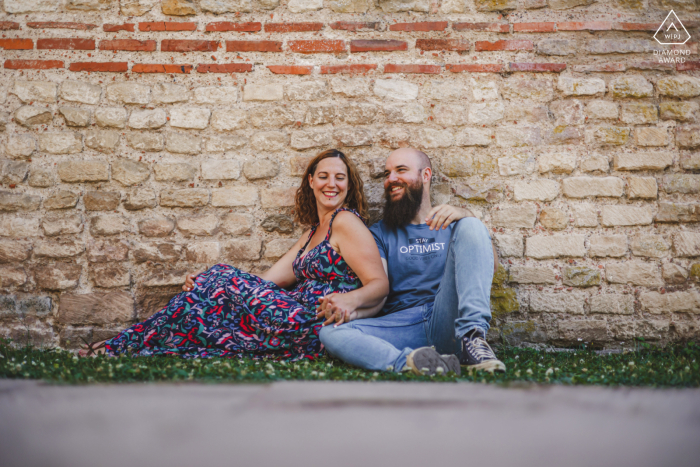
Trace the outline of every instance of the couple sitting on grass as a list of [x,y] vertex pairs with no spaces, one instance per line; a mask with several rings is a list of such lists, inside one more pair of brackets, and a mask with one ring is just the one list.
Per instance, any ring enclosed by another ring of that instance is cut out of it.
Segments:
[[425,375],[452,372],[460,375],[462,365],[471,370],[506,371],[485,340],[490,320],[490,290],[497,259],[486,227],[467,210],[447,205],[430,206],[431,162],[425,153],[408,147],[389,154],[384,174],[385,203],[383,220],[367,229],[367,204],[361,178],[353,163],[339,150],[322,152],[309,163],[296,194],[295,214],[297,223],[312,226],[280,260],[259,276],[219,263],[202,274],[188,276],[182,291],[157,313],[106,341],[90,345],[82,354],[179,355],[185,357],[245,357],[294,360],[318,357],[325,350],[332,356],[363,369],[400,372],[406,370]]

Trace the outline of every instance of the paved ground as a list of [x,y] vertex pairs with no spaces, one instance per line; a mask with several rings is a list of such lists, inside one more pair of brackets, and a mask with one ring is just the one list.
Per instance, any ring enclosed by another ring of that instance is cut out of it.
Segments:
[[269,385],[166,385],[50,386],[35,382],[0,380],[0,465],[68,467],[188,466],[382,466],[485,465],[508,466],[616,466],[698,466],[700,462],[700,391],[546,387],[510,389],[470,384],[340,383],[281,383]]

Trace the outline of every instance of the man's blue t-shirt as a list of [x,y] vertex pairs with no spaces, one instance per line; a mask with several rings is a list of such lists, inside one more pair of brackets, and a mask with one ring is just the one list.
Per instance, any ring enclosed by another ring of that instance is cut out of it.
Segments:
[[378,247],[380,256],[386,259],[390,286],[390,291],[384,306],[377,316],[383,315],[433,302],[443,275],[453,224],[444,230],[430,230],[427,224],[411,225],[393,230],[386,227],[383,221],[379,221],[370,228]]

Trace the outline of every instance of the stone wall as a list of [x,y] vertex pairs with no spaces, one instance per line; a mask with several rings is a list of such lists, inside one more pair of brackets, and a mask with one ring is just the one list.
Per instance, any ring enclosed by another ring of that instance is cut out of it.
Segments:
[[[392,148],[415,145],[432,156],[435,166],[434,200],[470,207],[491,228],[503,262],[493,287],[494,326],[491,338],[515,344],[540,343],[618,347],[640,337],[661,343],[700,337],[700,149],[700,63],[698,56],[699,2],[690,0],[363,0],[4,0],[0,28],[3,67],[0,72],[0,331],[21,342],[76,347],[79,335],[94,340],[154,312],[179,288],[185,273],[220,261],[258,272],[272,264],[303,231],[291,222],[293,194],[308,159],[321,150],[337,146],[360,165],[376,217],[382,202],[382,162]],[[685,45],[661,46],[652,37],[670,9],[674,9],[692,37]]]

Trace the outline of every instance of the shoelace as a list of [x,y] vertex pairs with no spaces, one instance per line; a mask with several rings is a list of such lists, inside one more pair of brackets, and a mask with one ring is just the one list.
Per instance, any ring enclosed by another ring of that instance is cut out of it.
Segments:
[[495,355],[485,339],[479,337],[475,337],[467,340],[468,350],[478,361],[494,359]]

